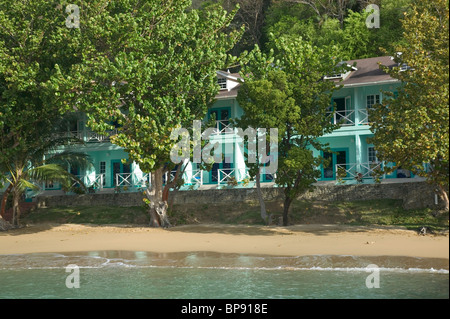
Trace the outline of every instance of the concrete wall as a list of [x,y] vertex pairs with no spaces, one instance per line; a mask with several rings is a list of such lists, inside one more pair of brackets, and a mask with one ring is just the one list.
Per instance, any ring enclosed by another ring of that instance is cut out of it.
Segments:
[[[398,199],[403,200],[403,205],[405,209],[412,209],[430,207],[434,207],[435,199],[433,187],[424,182],[416,182],[412,183],[403,183],[348,185],[325,185],[317,186],[313,192],[309,192],[299,197],[299,199],[334,201],[349,201],[375,199]],[[39,207],[74,206],[138,206],[143,205],[143,193],[120,193],[118,194],[96,194],[74,195],[46,196],[41,196],[36,199]],[[232,203],[237,203],[247,201],[258,201],[257,197],[256,188],[217,189],[188,191],[178,191],[173,198],[173,204],[183,204]],[[283,199],[283,189],[279,188],[268,187],[262,189],[265,201],[278,200]]]

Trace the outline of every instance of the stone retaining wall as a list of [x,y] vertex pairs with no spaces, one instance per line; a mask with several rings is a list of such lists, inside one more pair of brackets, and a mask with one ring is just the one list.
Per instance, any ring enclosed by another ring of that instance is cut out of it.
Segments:
[[[435,206],[435,197],[433,187],[424,182],[414,182],[411,183],[371,184],[349,185],[325,185],[317,186],[314,191],[305,193],[298,198],[301,199],[331,201],[348,201],[382,199],[398,199],[403,201],[403,207],[406,209],[415,209]],[[76,206],[138,206],[143,205],[143,193],[119,193],[117,194],[93,194],[75,195],[41,196],[37,197],[36,201],[39,207]],[[256,188],[237,188],[233,189],[217,189],[186,191],[178,191],[172,198],[174,204],[195,204],[220,203],[237,203],[247,201],[258,201]],[[263,196],[266,201],[277,200],[283,199],[283,188],[272,187],[262,188]]]

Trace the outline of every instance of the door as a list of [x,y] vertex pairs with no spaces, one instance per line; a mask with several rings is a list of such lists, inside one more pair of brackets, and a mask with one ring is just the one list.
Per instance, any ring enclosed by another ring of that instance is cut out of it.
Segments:
[[[212,166],[210,177],[210,182],[213,183],[217,183],[219,180],[219,175],[221,180],[227,175],[230,176],[234,176],[235,178],[235,172],[231,172],[234,168],[234,163],[231,163],[232,159],[231,156],[224,155],[224,161],[219,163],[214,163]],[[219,170],[223,170],[220,172],[220,176],[219,174]]]
[[[124,164],[119,160],[112,160],[111,163],[112,176],[112,181],[111,185],[114,187],[118,185],[119,182],[119,186],[130,186],[132,181],[130,176],[131,170],[131,165],[129,164]],[[119,177],[117,176],[120,175]]]
[[[74,165],[70,165],[69,173],[77,177],[81,180],[83,181],[83,177],[81,176],[80,175],[80,168],[78,166]],[[82,186],[78,183],[73,183],[73,185],[72,186],[76,188]]]
[[226,133],[230,131],[229,128],[229,121],[231,113],[231,108],[227,107],[227,108],[212,109],[209,111],[209,115],[208,119],[210,119],[214,116],[217,122],[217,127],[220,133]]
[[348,169],[348,148],[341,148],[339,149],[331,149],[331,152],[323,152],[323,158],[329,161],[328,164],[323,167],[322,176],[323,179],[328,180],[336,179],[336,165],[340,165],[340,167],[344,169]]
[[333,99],[334,105],[335,116],[335,120],[336,120],[334,124],[348,125],[353,124],[352,122],[353,120],[349,111],[350,109],[350,97],[346,97],[344,98],[337,98]]

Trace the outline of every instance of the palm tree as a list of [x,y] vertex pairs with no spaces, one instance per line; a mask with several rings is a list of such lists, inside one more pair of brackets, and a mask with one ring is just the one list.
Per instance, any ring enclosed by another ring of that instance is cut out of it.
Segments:
[[68,172],[69,167],[77,166],[82,169],[87,168],[91,163],[89,157],[85,154],[68,150],[64,150],[63,146],[71,145],[75,143],[81,143],[82,141],[73,137],[61,137],[55,134],[59,129],[60,125],[56,125],[53,129],[45,129],[45,136],[41,135],[38,139],[40,143],[34,143],[33,147],[29,147],[27,150],[17,154],[11,163],[0,163],[0,173],[3,173],[5,181],[9,184],[4,193],[1,204],[0,216],[5,213],[8,196],[12,193],[12,198],[13,218],[12,223],[15,227],[19,225],[20,211],[19,203],[25,192],[29,189],[36,191],[40,190],[43,183],[52,182],[69,183],[71,184],[76,183],[86,190],[86,187],[81,180],[74,175]]

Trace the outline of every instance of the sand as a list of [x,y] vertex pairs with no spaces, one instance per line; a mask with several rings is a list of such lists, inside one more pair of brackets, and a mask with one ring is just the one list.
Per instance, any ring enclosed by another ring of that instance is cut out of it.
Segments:
[[129,251],[145,251],[159,253],[186,252],[195,251],[283,256],[332,255],[377,256],[400,256],[449,259],[449,233],[421,236],[415,231],[390,227],[370,227],[331,225],[301,225],[282,227],[215,225],[195,225],[179,226],[168,229],[158,229],[147,227],[123,225],[106,226],[88,225],[73,225],[69,224],[57,225],[44,224],[0,232],[0,254],[14,254],[60,252],[76,252],[118,250]]

